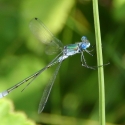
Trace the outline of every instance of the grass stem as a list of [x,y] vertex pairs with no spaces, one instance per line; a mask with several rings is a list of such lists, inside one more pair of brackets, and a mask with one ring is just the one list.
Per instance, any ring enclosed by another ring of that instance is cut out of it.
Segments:
[[[98,4],[98,0],[93,0],[93,7],[94,23],[95,28],[96,44],[97,58],[97,62],[98,66],[101,65],[103,65],[102,48],[101,39],[100,27],[99,18]],[[105,125],[105,95],[104,80],[104,74],[103,67],[104,66],[98,68],[98,75],[99,91],[99,119],[100,125]]]

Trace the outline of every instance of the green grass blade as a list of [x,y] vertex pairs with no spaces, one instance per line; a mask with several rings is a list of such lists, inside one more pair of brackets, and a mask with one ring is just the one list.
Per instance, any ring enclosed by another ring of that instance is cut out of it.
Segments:
[[[97,56],[97,60],[98,66],[101,65],[103,65],[102,49],[101,39],[100,26],[99,20],[98,5],[98,0],[93,0],[93,5],[94,21],[95,28],[96,42],[96,46]],[[99,119],[100,125],[105,125],[105,96],[104,81],[104,76],[103,67],[104,66],[98,68],[98,75],[99,91]]]

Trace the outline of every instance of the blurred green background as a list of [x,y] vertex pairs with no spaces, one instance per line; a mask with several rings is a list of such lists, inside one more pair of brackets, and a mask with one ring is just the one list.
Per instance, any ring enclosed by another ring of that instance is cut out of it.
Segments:
[[[57,38],[61,40],[64,45],[79,42],[83,35],[87,36],[92,45],[95,45],[95,36],[93,14],[92,1],[86,0],[25,0],[18,1],[14,0],[9,1],[5,0],[1,0],[0,3],[0,91],[5,90],[48,64],[56,55],[49,56],[45,54],[43,44],[37,40],[29,30],[29,23],[32,18],[37,17],[44,23]],[[44,88],[51,77],[55,67],[52,68],[45,72],[27,88],[24,92],[20,92],[25,85],[21,86],[6,97],[14,102],[15,111],[20,111],[25,112],[28,117],[38,123],[52,123],[49,121],[52,114],[55,114],[61,118],[63,116],[67,116],[68,120],[72,123],[72,118],[76,120],[76,124],[80,125],[80,120],[86,120],[82,122],[86,125],[94,124],[94,121],[98,121],[99,114],[98,83],[98,74],[97,70],[92,70],[81,66],[80,58],[80,54],[71,57],[63,62],[58,75],[43,113],[37,114],[38,105]],[[100,22],[104,63],[110,62],[110,65],[104,67],[105,81],[106,109],[106,122],[114,124],[125,124],[125,37],[125,0],[99,0]],[[96,60],[96,47],[93,52],[92,51],[93,57],[88,54],[84,53],[88,65],[94,66],[97,65]],[[51,121],[58,120],[58,117],[53,117]],[[88,50],[94,49],[92,47]]]

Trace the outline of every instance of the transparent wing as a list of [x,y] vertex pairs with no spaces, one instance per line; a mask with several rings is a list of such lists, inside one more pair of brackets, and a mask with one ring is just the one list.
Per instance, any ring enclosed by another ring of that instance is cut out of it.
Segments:
[[46,46],[46,53],[48,54],[52,54],[56,53],[60,51],[62,51],[63,47],[63,45],[61,41],[55,37],[53,35],[47,28],[38,18],[35,18],[31,20],[29,25],[30,29],[35,36],[43,43],[46,44],[47,48]]
[[49,83],[50,84],[47,84],[46,88],[45,88],[41,99],[39,104],[38,113],[41,113],[43,110],[45,106],[49,96],[52,88],[57,75],[62,62],[62,60],[58,65]]

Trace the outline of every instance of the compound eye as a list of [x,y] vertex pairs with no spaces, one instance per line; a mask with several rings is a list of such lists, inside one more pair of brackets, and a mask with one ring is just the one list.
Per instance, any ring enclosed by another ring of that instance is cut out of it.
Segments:
[[82,36],[81,41],[84,42],[87,38],[84,36]]

